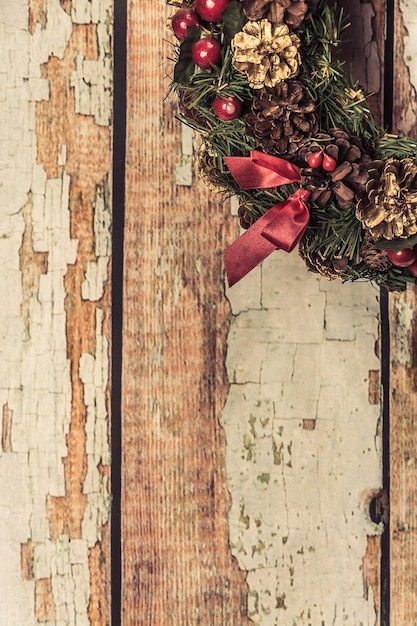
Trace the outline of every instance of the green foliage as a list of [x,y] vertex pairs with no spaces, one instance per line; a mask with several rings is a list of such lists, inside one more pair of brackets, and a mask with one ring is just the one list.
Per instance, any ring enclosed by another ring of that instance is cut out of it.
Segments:
[[313,235],[310,250],[312,253],[319,251],[327,258],[331,258],[335,256],[341,257],[342,256],[347,257],[353,264],[357,264],[360,260],[361,256],[362,234],[362,225],[356,218],[354,210],[348,210],[339,208],[335,203],[331,202],[325,207],[311,207],[311,218],[308,231]]
[[415,278],[405,269],[405,273],[401,268],[393,267],[389,270],[385,272],[379,272],[370,268],[363,262],[362,262],[354,266],[348,266],[342,277],[343,282],[350,282],[360,280],[374,282],[375,284],[385,288],[389,291],[405,291],[407,284],[411,284],[415,283]]
[[393,240],[381,240],[376,242],[375,245],[376,248],[382,250],[390,250],[398,251],[409,248],[413,248],[417,243],[417,235],[414,235],[407,238],[401,238]]
[[189,83],[196,70],[196,67],[192,59],[192,47],[201,36],[201,29],[197,28],[187,28],[187,38],[179,45],[179,54],[174,67],[174,83],[184,85]]
[[303,61],[300,76],[316,105],[322,131],[331,128],[341,128],[349,134],[359,136],[367,142],[374,140],[381,135],[382,131],[375,121],[367,105],[366,99],[357,82],[353,81],[351,77],[345,73],[344,63],[334,57],[339,51],[343,33],[349,26],[343,14],[343,9],[339,8],[336,3],[322,0],[318,4],[316,12],[305,22],[297,33],[300,37],[302,42],[302,55]]
[[222,27],[222,42],[225,49],[229,48],[233,38],[242,28],[247,21],[246,15],[244,15],[242,3],[237,0],[232,0],[223,12],[222,14],[223,18]]
[[408,158],[417,158],[417,140],[413,138],[404,137],[388,134],[384,134],[376,143],[376,157],[385,160],[392,158],[399,159]]

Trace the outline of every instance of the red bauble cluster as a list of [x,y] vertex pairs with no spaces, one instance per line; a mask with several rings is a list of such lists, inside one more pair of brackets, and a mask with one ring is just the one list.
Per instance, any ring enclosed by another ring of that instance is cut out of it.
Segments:
[[[195,0],[195,10],[190,8],[179,9],[172,18],[171,23],[172,28],[176,36],[181,39],[187,39],[187,28],[197,28],[201,26],[201,22],[217,23],[223,20],[222,13],[232,0]],[[191,52],[191,56],[194,63],[203,70],[210,70],[211,66],[219,65],[221,61],[222,55],[221,45],[217,39],[212,34],[199,39],[192,45]],[[235,119],[240,116],[243,108],[243,104],[237,97],[231,96],[216,96],[212,105],[214,113],[220,119],[224,121],[229,121]]]
[[187,28],[195,28],[201,26],[201,20],[211,23],[216,23],[222,21],[222,13],[229,4],[231,0],[195,0],[195,10],[188,8],[181,9],[176,12],[172,18],[171,23],[173,31],[178,38],[183,39],[187,38]]
[[321,166],[325,171],[329,172],[334,171],[337,166],[337,163],[335,159],[321,150],[313,152],[308,159],[308,164],[311,168],[316,169]]

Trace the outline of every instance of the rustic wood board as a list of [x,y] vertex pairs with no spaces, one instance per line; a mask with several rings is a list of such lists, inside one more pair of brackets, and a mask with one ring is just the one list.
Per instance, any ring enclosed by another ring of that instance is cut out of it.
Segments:
[[[393,626],[417,623],[417,583],[415,575],[417,548],[417,463],[416,459],[417,441],[416,419],[417,411],[416,375],[417,371],[416,353],[417,339],[416,332],[417,290],[413,286],[404,295],[390,294],[389,303],[390,340],[391,344],[390,357],[390,549],[390,621]],[[417,64],[417,51],[415,45],[417,33],[417,24],[414,4],[395,0],[395,19],[393,132],[415,137],[417,130],[416,112]]]
[[[122,521],[123,624],[139,615],[142,623],[153,623],[171,618],[177,622],[199,623],[199,619],[221,624],[247,623],[247,591],[243,575],[230,555],[226,518],[229,503],[224,474],[225,441],[218,424],[218,415],[226,398],[228,386],[223,367],[229,311],[223,293],[221,254],[226,242],[234,237],[237,229],[230,219],[228,207],[217,206],[215,197],[195,181],[191,189],[173,186],[173,169],[178,170],[190,154],[179,155],[181,140],[179,125],[173,118],[175,107],[171,100],[161,103],[169,82],[156,79],[156,73],[170,50],[160,42],[167,36],[164,26],[165,7],[160,4],[146,10],[134,3],[129,7],[128,28],[128,135],[125,260],[125,317],[123,354]],[[369,535],[362,556],[366,601],[369,593],[369,624],[373,623],[379,610],[379,538],[368,519]],[[369,56],[368,71],[380,93],[382,77],[374,50],[382,40],[380,34]],[[367,29],[373,19],[382,27],[381,10],[381,6],[373,18],[368,11]],[[286,609],[285,598],[281,597],[274,609]],[[379,95],[374,104],[377,114],[382,113]],[[204,526],[213,550],[202,539]],[[307,414],[303,428],[315,427]],[[211,346],[210,359],[205,359],[207,346]],[[378,486],[378,477],[372,477],[373,485]],[[210,310],[214,318],[207,324]],[[363,585],[360,572],[356,581]],[[215,488],[209,494],[208,485]]]
[[229,550],[227,520],[229,499],[225,484],[224,456],[226,443],[217,417],[228,393],[224,365],[229,308],[223,292],[222,253],[227,239],[235,235],[236,225],[229,215],[229,206],[220,203],[202,184],[195,181],[192,187],[174,185],[173,170],[181,165],[181,132],[173,99],[163,100],[170,86],[163,70],[171,49],[167,42],[166,18],[169,10],[164,1],[145,3],[137,1],[129,3],[128,24],[127,100],[128,104],[127,141],[122,426],[122,573],[123,579],[122,622],[124,626],[147,624],[206,624],[222,626],[247,625],[245,580]]
[[1,223],[0,250],[3,300],[0,309],[1,400],[2,408],[0,465],[0,551],[2,562],[0,586],[0,620],[5,624],[92,624],[103,626],[109,622],[110,570],[109,547],[109,421],[108,417],[110,288],[108,267],[110,255],[111,86],[110,2],[104,2],[92,12],[90,3],[49,3],[35,0],[0,6],[0,59],[1,162],[0,169]]

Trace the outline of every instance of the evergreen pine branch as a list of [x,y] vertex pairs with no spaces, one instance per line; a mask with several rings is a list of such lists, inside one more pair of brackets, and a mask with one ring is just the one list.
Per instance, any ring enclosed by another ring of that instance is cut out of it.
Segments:
[[398,159],[407,158],[417,158],[417,138],[400,137],[396,135],[386,134],[376,141],[376,154],[378,158],[385,160],[389,158],[394,158]]
[[330,3],[325,0],[320,0],[316,11],[299,31],[302,42],[302,54],[303,62],[300,76],[311,96],[317,105],[317,112],[320,120],[321,130],[338,127],[343,129],[349,134],[360,136],[366,141],[371,141],[379,137],[382,133],[367,105],[365,96],[357,83],[345,73],[344,63],[334,58],[334,53],[341,44],[343,32],[349,27],[342,10],[334,3]]
[[352,282],[360,280],[364,281],[373,282],[378,285],[385,288],[390,291],[404,291],[407,287],[408,284],[414,284],[416,279],[412,276],[405,273],[399,268],[393,267],[385,272],[380,272],[376,270],[373,270],[363,262],[353,266],[348,266],[342,275],[342,282]]
[[327,258],[338,256],[342,256],[346,257],[353,263],[359,263],[361,256],[362,234],[362,226],[355,216],[354,206],[351,210],[341,209],[333,202],[324,207],[312,207],[312,215],[308,230],[312,236],[309,248],[313,254],[319,251]]

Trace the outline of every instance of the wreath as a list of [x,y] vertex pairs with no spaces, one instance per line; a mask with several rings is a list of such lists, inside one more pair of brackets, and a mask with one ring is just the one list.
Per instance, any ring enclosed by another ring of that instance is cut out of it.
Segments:
[[276,249],[291,251],[297,247],[308,269],[325,277],[344,281],[369,280],[392,291],[402,291],[417,278],[417,140],[389,134],[376,123],[361,87],[348,76],[335,53],[349,24],[337,2],[326,0],[167,0],[167,4],[176,6],[167,24],[176,37],[173,45],[171,87],[178,97],[180,120],[200,133],[201,143],[197,158],[197,171],[211,189],[238,198],[240,223],[245,231],[225,252],[224,259],[229,286],[233,285]]

